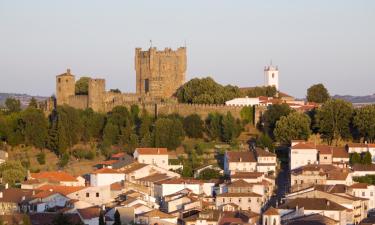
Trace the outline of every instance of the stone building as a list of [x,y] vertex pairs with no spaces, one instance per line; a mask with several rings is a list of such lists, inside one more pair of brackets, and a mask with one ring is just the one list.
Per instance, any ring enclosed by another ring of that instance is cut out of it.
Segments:
[[142,51],[141,48],[136,48],[135,53],[136,86],[136,92],[139,96],[144,94],[160,98],[170,98],[185,81],[185,76],[187,65],[186,48],[184,47],[179,48],[175,51],[166,47],[164,51],[159,51],[154,47],[146,51]]

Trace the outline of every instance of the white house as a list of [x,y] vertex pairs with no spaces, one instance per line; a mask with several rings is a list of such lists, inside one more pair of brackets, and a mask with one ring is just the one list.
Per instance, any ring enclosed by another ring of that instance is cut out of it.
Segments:
[[90,176],[90,182],[91,186],[103,186],[108,185],[125,180],[125,174],[116,170],[108,168],[102,168],[91,173]]
[[136,159],[139,163],[155,165],[157,166],[168,170],[169,169],[168,162],[169,157],[168,156],[168,152],[166,148],[136,148],[134,154],[133,153],[134,159]]
[[228,151],[225,153],[224,162],[224,170],[225,174],[229,175],[238,172],[252,172],[256,171],[257,162],[255,158],[254,153],[250,151],[236,152],[232,151]]
[[255,154],[256,154],[257,163],[256,168],[257,172],[267,173],[268,172],[272,172],[270,171],[276,172],[276,164],[277,166],[276,154],[270,152],[266,150],[260,148],[256,148]]
[[36,212],[38,213],[47,211],[49,209],[56,207],[64,207],[66,204],[70,199],[59,193],[51,191],[42,191],[37,193],[30,198],[32,198],[28,203],[30,212]]
[[375,185],[371,185],[363,183],[355,183],[348,188],[348,193],[354,196],[361,198],[365,198],[369,200],[368,208],[370,212],[371,211],[375,210]]
[[233,106],[255,106],[259,105],[259,98],[250,98],[247,96],[244,98],[235,98],[231,100],[225,102],[226,105]]
[[318,151],[314,145],[310,143],[300,142],[295,144],[290,147],[289,155],[290,161],[290,169],[292,170],[306,165],[313,164],[318,164]]
[[355,152],[361,154],[361,153],[370,152],[372,156],[372,160],[375,161],[375,144],[371,143],[351,143],[347,144],[348,153],[353,153]]
[[166,180],[158,182],[154,184],[154,189],[155,197],[158,198],[175,193],[184,189],[190,189],[193,193],[198,194],[202,194],[203,192],[203,182],[199,180],[192,179],[188,179],[176,178],[174,179]]

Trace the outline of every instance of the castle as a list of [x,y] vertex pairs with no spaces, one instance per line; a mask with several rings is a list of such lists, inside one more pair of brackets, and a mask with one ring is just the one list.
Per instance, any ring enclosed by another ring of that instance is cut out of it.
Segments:
[[[177,113],[182,116],[186,116],[195,113],[205,118],[209,113],[216,112],[222,113],[231,112],[234,117],[239,118],[242,107],[238,106],[195,104],[179,104],[173,95],[179,87],[184,84],[185,80],[187,64],[186,47],[181,47],[176,50],[168,48],[160,52],[154,47],[144,51],[139,48],[135,49],[136,92],[137,93],[123,93],[112,91],[106,91],[104,79],[99,79],[89,78],[88,85],[88,93],[85,95],[79,95],[75,94],[75,87],[76,81],[75,76],[69,69],[64,73],[56,76],[56,94],[55,103],[57,106],[66,104],[75,108],[82,109],[91,108],[97,112],[110,112],[114,107],[119,105],[128,106],[136,104],[153,115]],[[53,105],[47,102],[49,111]],[[255,115],[256,122],[260,115]],[[257,110],[255,114],[261,113]]]
[[185,82],[186,64],[186,48],[182,47],[174,51],[168,47],[163,51],[158,51],[155,47],[143,52],[140,48],[136,48],[135,53],[136,87],[136,93],[119,93],[105,90],[105,79],[96,79],[90,78],[88,84],[88,95],[75,95],[75,85],[76,81],[74,76],[69,69],[64,73],[56,76],[56,101],[57,105],[62,105],[66,104],[79,109],[91,108],[95,111],[102,112],[110,111],[114,106],[141,103],[157,103],[169,99],[173,99],[173,95],[180,86]]

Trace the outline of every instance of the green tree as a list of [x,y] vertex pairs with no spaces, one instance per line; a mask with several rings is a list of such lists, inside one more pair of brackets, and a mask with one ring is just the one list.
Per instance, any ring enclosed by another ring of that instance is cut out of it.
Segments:
[[277,91],[276,87],[272,86],[264,86],[262,87],[255,87],[247,89],[244,91],[244,95],[248,96],[249,97],[257,97],[264,96],[271,97],[275,97],[277,93]]
[[318,111],[316,116],[317,120],[317,124],[319,127],[319,131],[323,138],[331,145],[334,140],[337,142],[340,138],[345,139],[350,136],[350,123],[352,116],[353,109],[352,104],[343,100],[339,99],[330,99],[322,105],[322,106]]
[[7,109],[8,109],[10,113],[17,112],[21,111],[21,105],[20,100],[13,98],[7,98],[5,102],[5,105]]
[[211,104],[224,104],[228,100],[232,99],[236,97],[240,97],[241,95],[240,89],[238,87],[229,85],[223,86],[217,83],[211,78],[207,77],[208,78],[195,78],[187,82],[178,89],[176,93],[179,102],[186,103]]
[[146,110],[143,110],[141,116],[138,126],[138,134],[140,141],[140,146],[145,147],[152,147],[153,145],[153,137],[151,131],[152,133],[153,118],[148,114]]
[[270,138],[267,134],[263,134],[259,136],[256,140],[256,146],[262,148],[269,148],[267,149],[271,152],[275,152],[275,145],[274,147],[272,138]]
[[5,183],[10,183],[8,184],[13,185],[17,182],[21,182],[25,179],[26,175],[26,171],[24,167],[22,165],[20,161],[7,161],[4,163],[0,164],[0,177],[2,177],[2,182]]
[[113,225],[121,225],[121,221],[120,214],[117,209],[114,215],[114,221]]
[[37,154],[37,160],[40,165],[44,165],[46,161],[46,155],[44,151],[41,151],[41,152]]
[[75,87],[75,94],[78,95],[87,95],[88,93],[88,86],[90,78],[88,77],[82,77],[76,82]]
[[276,127],[274,130],[274,135],[277,141],[278,141],[285,144],[290,144],[292,139],[300,139],[307,140],[311,132],[310,128],[310,124],[311,122],[309,117],[305,114],[297,112],[294,112],[286,116],[281,117],[279,121],[276,122]]
[[353,152],[350,156],[350,162],[352,165],[361,163],[361,157],[356,151],[354,154]]
[[274,130],[276,125],[276,123],[282,116],[286,116],[290,114],[293,110],[289,107],[289,105],[282,103],[284,104],[275,104],[268,106],[267,110],[266,111],[262,117],[262,121],[264,129],[265,132],[271,137],[273,137]]
[[354,126],[358,129],[360,136],[364,138],[364,140],[369,141],[367,142],[373,143],[375,140],[375,105],[368,105],[355,110],[353,121]]
[[59,167],[63,168],[64,167],[69,163],[69,161],[70,157],[68,153],[63,153],[60,158],[58,163]]
[[95,112],[90,108],[82,111],[81,110],[80,116],[83,126],[82,141],[87,142],[91,140],[98,140],[101,138],[101,134],[104,127],[105,120],[105,116],[103,114]]
[[6,133],[6,141],[12,146],[16,146],[16,145],[24,143],[25,135],[25,124],[23,119],[22,121],[22,116],[21,112],[15,112],[17,113],[12,113],[7,116],[6,119],[6,127],[4,128]]
[[118,138],[119,134],[119,130],[118,126],[115,125],[109,122],[110,123],[107,123],[104,129],[103,134],[103,143],[105,146],[109,146],[117,143]]
[[372,164],[372,157],[371,153],[367,151],[363,156],[361,160],[361,164],[368,164],[368,165]]
[[217,179],[221,177],[220,173],[218,173],[220,172],[214,169],[209,169],[211,168],[207,169],[206,169],[199,174],[198,179],[204,180]]
[[165,147],[171,150],[177,148],[181,143],[184,137],[184,132],[182,123],[177,119],[159,118],[155,123],[155,128],[154,132],[155,140],[155,146],[158,147]]
[[222,122],[222,141],[227,142],[233,142],[240,134],[242,128],[239,121],[236,121],[236,120],[229,111],[227,114],[223,117]]
[[252,123],[253,123],[253,118],[254,114],[253,112],[254,110],[252,106],[245,106],[241,109],[240,114],[242,120],[245,124]]
[[210,113],[206,119],[205,122],[205,127],[207,135],[209,136],[211,140],[216,140],[220,138],[221,137],[222,129],[222,121],[223,117],[221,114],[217,113]]
[[184,130],[187,135],[188,136],[192,138],[201,138],[203,135],[203,131],[204,127],[203,126],[203,122],[199,115],[195,114],[192,114],[184,118],[183,123]]
[[323,84],[319,83],[319,84],[312,85],[307,91],[307,100],[310,102],[323,103],[327,101],[330,97],[328,91]]
[[38,104],[36,99],[33,97],[32,97],[29,103],[28,107],[31,108],[36,108],[34,109],[38,108]]
[[23,120],[24,128],[24,134],[25,144],[32,145],[38,148],[44,148],[45,146],[46,141],[48,133],[48,122],[44,114],[41,110],[34,108],[29,108],[25,110],[24,110],[21,115],[21,119]]

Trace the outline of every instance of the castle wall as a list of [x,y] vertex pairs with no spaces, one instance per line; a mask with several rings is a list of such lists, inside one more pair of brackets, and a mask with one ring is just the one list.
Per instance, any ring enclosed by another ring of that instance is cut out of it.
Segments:
[[67,69],[67,72],[60,75],[56,76],[56,96],[57,104],[59,105],[68,104],[70,96],[74,96],[75,94],[75,79],[74,75],[71,74],[69,69]]
[[74,108],[80,109],[84,109],[88,108],[88,96],[86,95],[72,95],[74,96],[70,96],[68,101],[69,101],[68,105]]

